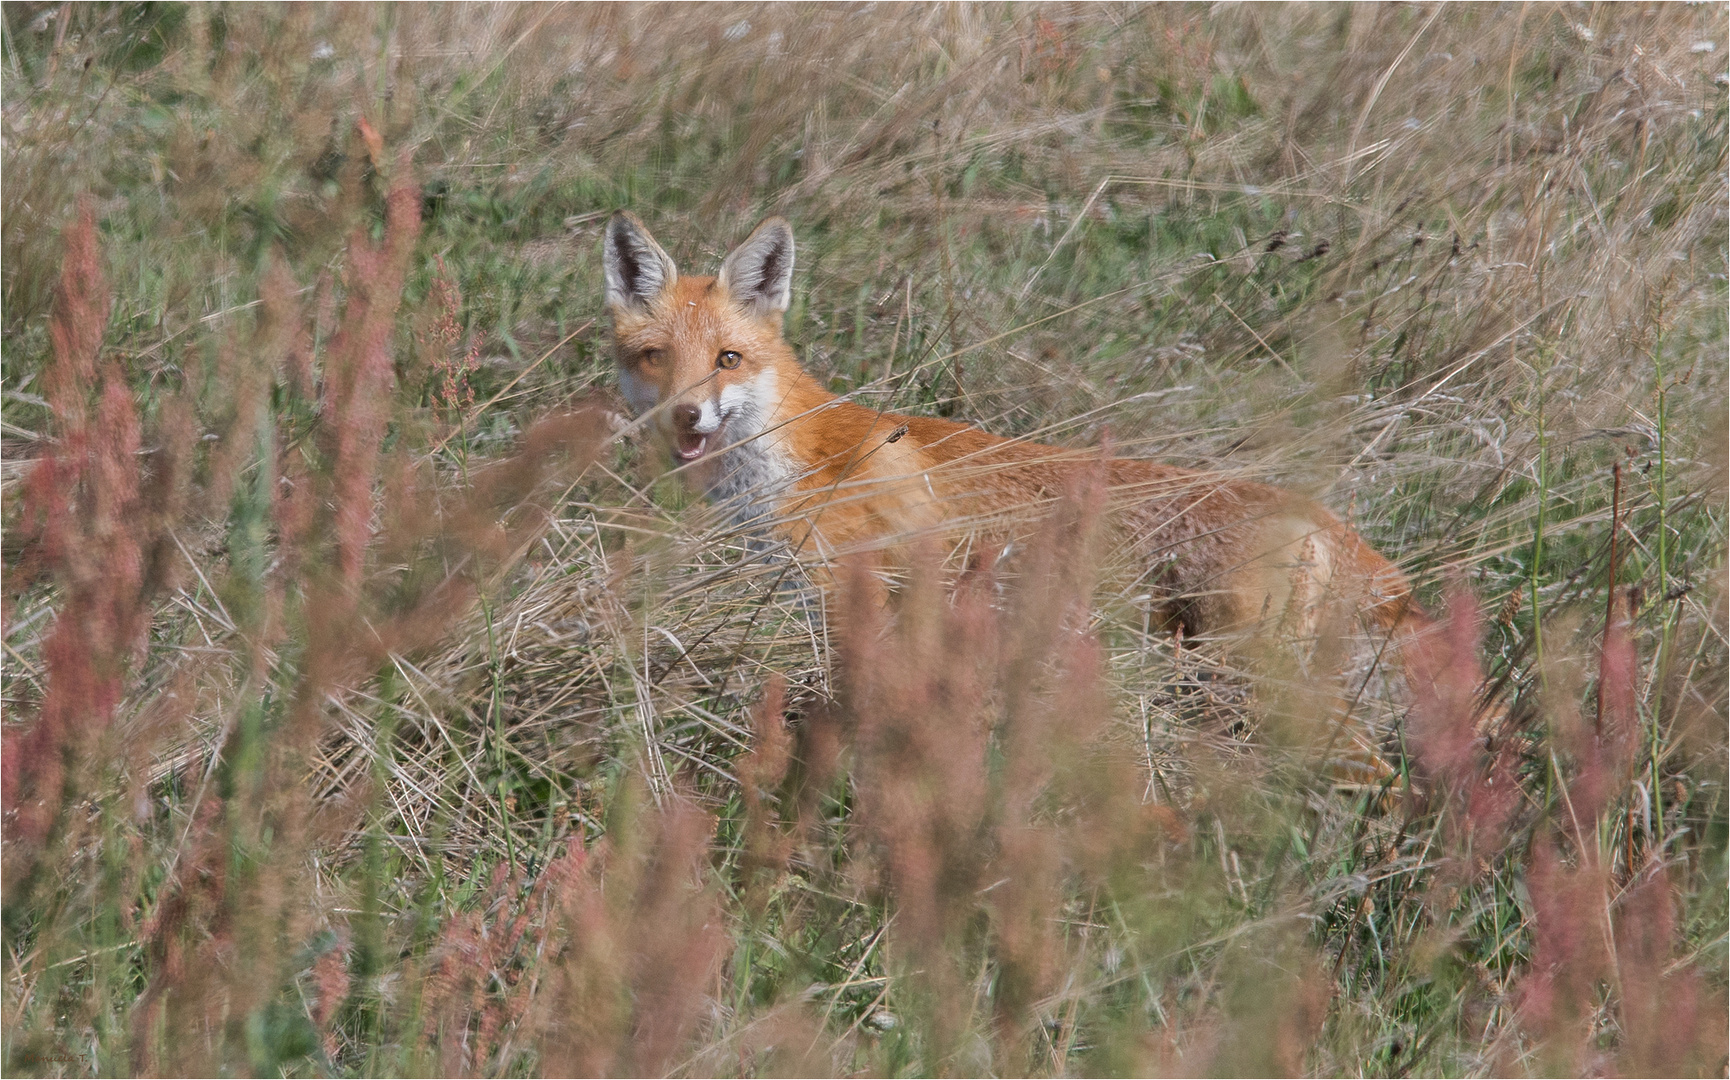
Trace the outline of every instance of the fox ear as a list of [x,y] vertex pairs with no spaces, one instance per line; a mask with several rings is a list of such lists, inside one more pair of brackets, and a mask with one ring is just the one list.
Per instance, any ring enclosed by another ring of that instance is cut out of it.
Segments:
[[655,241],[639,219],[622,209],[613,215],[606,230],[604,248],[604,269],[606,284],[606,302],[609,308],[618,309],[640,308],[676,282],[678,276],[673,260]]
[[791,279],[794,262],[794,240],[791,226],[783,218],[771,217],[760,224],[749,237],[727,256],[718,275],[718,281],[734,300],[744,305],[758,316],[784,312],[789,308]]

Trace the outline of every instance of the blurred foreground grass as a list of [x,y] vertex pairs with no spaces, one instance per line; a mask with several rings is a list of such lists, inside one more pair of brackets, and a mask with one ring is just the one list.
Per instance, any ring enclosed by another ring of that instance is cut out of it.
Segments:
[[[8,1073],[1581,1073],[1723,1073],[1726,966],[1726,112],[1723,9],[1709,6],[995,7],[5,5],[3,79],[5,1058]],[[767,212],[789,216],[801,243],[788,338],[838,393],[1050,440],[1253,474],[1320,497],[1406,566],[1448,625],[1416,695],[1364,676],[1341,687],[1290,664],[1249,675],[1147,632],[1140,598],[1091,585],[1112,560],[1066,510],[1016,580],[911,585],[894,619],[790,587],[800,569],[761,558],[592,404],[612,383],[600,310],[599,229],[615,206],[635,208],[685,266],[714,261]],[[1322,766],[1342,699],[1371,724],[1403,771],[1391,791],[1334,791]]]

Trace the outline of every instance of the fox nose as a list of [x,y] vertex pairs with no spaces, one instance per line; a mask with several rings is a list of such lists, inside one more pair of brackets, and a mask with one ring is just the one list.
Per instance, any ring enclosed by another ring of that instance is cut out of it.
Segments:
[[689,431],[695,427],[701,415],[701,410],[697,406],[686,403],[675,405],[672,411],[672,416],[675,426],[680,429]]

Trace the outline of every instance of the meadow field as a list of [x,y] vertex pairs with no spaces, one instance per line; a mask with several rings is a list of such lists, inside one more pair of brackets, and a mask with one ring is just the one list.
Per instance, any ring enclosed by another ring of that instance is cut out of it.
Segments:
[[[1730,48],[1723,5],[239,5],[7,3],[0,11],[3,589],[0,1059],[7,1075],[1723,1075],[1726,1071],[1730,401]],[[1324,502],[1409,573],[1438,628],[1403,662],[1345,621],[1319,639],[1228,650],[1162,633],[1080,489],[1005,566],[917,561],[887,608],[734,525],[684,486],[618,398],[602,301],[601,230],[618,207],[637,213],[684,268],[706,273],[767,214],[787,217],[799,243],[787,337],[812,373],[861,403],[1276,483]],[[1341,769],[1344,732],[1373,741],[1385,769]]]

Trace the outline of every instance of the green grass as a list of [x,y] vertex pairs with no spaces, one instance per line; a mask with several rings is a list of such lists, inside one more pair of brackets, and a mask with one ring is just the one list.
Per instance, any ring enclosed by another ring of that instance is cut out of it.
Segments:
[[[88,197],[114,302],[102,339],[141,415],[144,482],[185,451],[179,496],[149,489],[118,531],[161,540],[166,576],[134,597],[148,629],[123,656],[120,703],[66,751],[48,833],[32,839],[7,801],[4,1050],[9,1072],[500,1073],[1492,1073],[1724,1069],[1725,897],[1727,226],[1723,27],[1711,8],[1040,9],[5,7],[3,333],[7,785],[44,767],[19,749],[54,696],[53,617],[92,587],[33,530],[29,469],[55,452],[50,329],[67,225]],[[606,214],[627,206],[685,266],[705,272],[766,213],[787,215],[800,244],[788,340],[836,393],[1015,434],[1251,475],[1314,495],[1408,569],[1432,611],[1463,585],[1485,611],[1478,658],[1516,804],[1482,842],[1418,745],[1400,682],[1365,681],[1358,710],[1403,773],[1398,793],[1334,791],[1321,762],[1339,688],[1277,659],[1254,675],[1150,633],[1104,552],[1085,639],[1051,624],[1069,585],[1025,579],[988,612],[913,592],[874,653],[796,567],[761,559],[633,437],[518,484],[528,429],[612,387],[598,251]],[[381,241],[407,151],[423,221],[398,290],[363,583],[334,594],[339,415],[328,403],[362,240]],[[1567,816],[1591,779],[1615,463],[1623,470],[1617,578],[1634,596],[1636,747],[1596,821]],[[474,345],[473,406],[440,402],[445,368]],[[288,543],[287,491],[320,492],[305,543]],[[917,627],[994,645],[943,664]],[[1638,1012],[1689,985],[1705,1020]],[[441,274],[460,294],[454,341],[439,337]],[[1613,926],[1614,965],[1553,927],[1604,938]],[[785,720],[759,705],[773,675],[787,680]],[[1642,953],[1634,929],[1668,918],[1659,953]],[[105,534],[88,514],[73,535],[92,552]],[[935,694],[927,710],[893,704],[908,686]],[[474,594],[434,610],[444,582]],[[1552,850],[1574,876],[1542,876]]]

